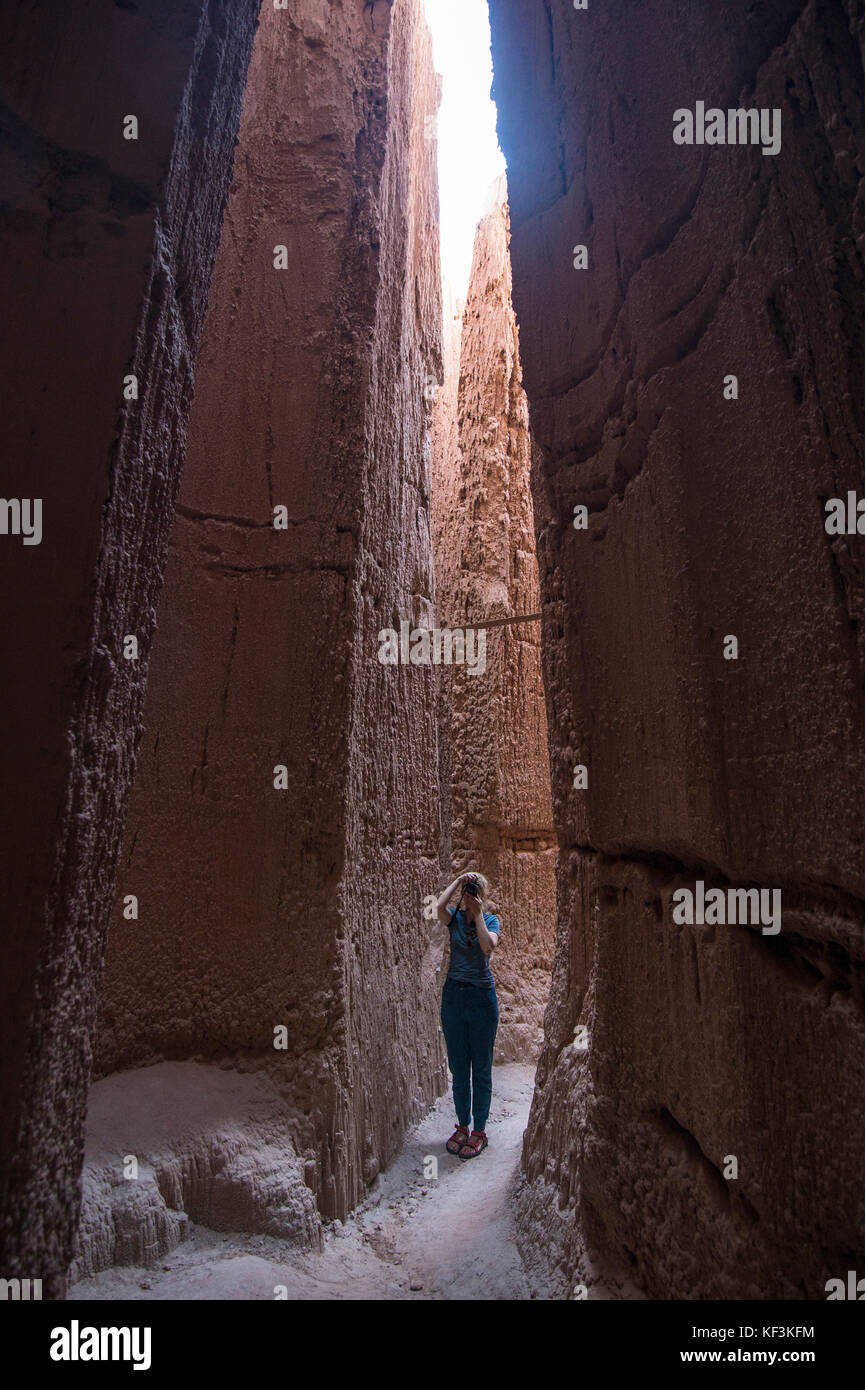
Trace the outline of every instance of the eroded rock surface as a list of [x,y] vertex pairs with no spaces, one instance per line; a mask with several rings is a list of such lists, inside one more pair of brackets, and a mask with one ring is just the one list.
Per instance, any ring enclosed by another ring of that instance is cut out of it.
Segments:
[[[441,371],[441,319],[434,139],[428,138],[440,94],[419,3],[330,6],[303,0],[286,11],[263,8],[245,99],[236,165],[200,356],[189,443],[148,692],[145,737],[123,856],[103,996],[98,1066],[103,1073],[161,1058],[222,1058],[271,1068],[303,1119],[300,1143],[316,1155],[305,1176],[323,1214],[344,1216],[395,1151],[403,1131],[445,1086],[434,979],[441,946],[418,942],[423,898],[438,882],[439,815],[432,671],[381,665],[378,630],[432,619],[428,376]],[[124,898],[138,896],[138,920],[123,918]],[[286,508],[287,526],[274,528],[274,507]]]
[[[546,719],[540,665],[540,623],[530,622],[487,628],[485,667],[473,675],[467,666],[441,667],[441,697],[449,750],[448,770],[453,863],[457,872],[473,865],[488,877],[493,888],[492,909],[502,917],[502,947],[492,960],[501,1010],[495,1056],[502,1061],[537,1057],[549,982],[555,926],[555,836],[550,798]],[[436,402],[433,511],[439,626],[470,628],[477,622],[540,612],[529,474],[528,413],[521,380],[517,331],[511,300],[507,191],[504,177],[490,192],[490,210],[478,226],[467,300],[462,311],[461,333],[453,335],[442,390]]]
[[[863,490],[863,23],[861,5],[781,1],[760,5],[593,4],[579,12],[566,0],[492,0],[493,53],[502,145],[509,163],[514,284],[524,375],[537,447],[534,476],[559,874],[560,931],[538,1088],[524,1150],[528,1184],[521,1203],[525,1250],[554,1252],[563,1289],[588,1277],[605,1250],[653,1297],[825,1297],[825,1283],[862,1258],[865,1241],[861,1170],[865,1052],[863,988],[865,741],[863,539],[825,534],[824,500]],[[783,890],[783,927],[776,937],[750,925],[675,926],[671,894],[700,880]],[[782,149],[674,145],[673,111],[701,100],[719,107],[781,109]],[[588,1027],[588,1051],[574,1046],[576,1024]],[[587,767],[588,789],[574,789],[573,768]],[[738,399],[724,399],[724,378],[738,377]],[[723,659],[727,636],[738,638],[738,660]],[[572,525],[577,505],[588,508],[587,530]],[[573,268],[582,244],[589,268]]]
[[214,1230],[256,1232],[284,1239],[303,1249],[321,1249],[321,1224],[312,1192],[304,1180],[304,1161],[294,1147],[304,1125],[271,1079],[264,1075],[243,1075],[190,1063],[164,1063],[105,1078],[91,1088],[88,1104],[88,1132],[84,1164],[82,1213],[70,1283],[115,1266],[152,1266],[187,1237],[190,1220]]
[[[154,616],[184,446],[195,356],[228,186],[258,5],[250,0],[162,0],[143,7],[88,0],[71,7],[32,1],[4,5],[0,25],[4,65],[2,128],[2,262],[3,499],[40,499],[42,539],[31,545],[12,533],[0,536],[0,639],[5,649],[0,774],[7,809],[0,853],[4,916],[0,955],[3,1076],[0,1098],[0,1275],[42,1279],[44,1297],[62,1296],[75,1226],[97,982],[141,714]],[[137,659],[124,649],[128,636],[138,641]]]

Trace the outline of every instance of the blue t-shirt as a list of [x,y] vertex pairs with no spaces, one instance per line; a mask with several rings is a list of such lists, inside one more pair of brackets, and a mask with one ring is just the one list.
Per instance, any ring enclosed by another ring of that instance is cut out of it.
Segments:
[[[480,947],[474,922],[461,910],[455,913],[453,909],[448,909],[451,917],[448,926],[450,937],[450,961],[447,979],[488,987],[494,984],[488,958]],[[488,931],[501,935],[499,918],[484,911],[483,916]]]

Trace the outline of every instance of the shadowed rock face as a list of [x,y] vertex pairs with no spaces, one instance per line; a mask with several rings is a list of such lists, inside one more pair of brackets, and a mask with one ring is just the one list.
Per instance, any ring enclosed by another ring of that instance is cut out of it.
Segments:
[[[194,361],[230,171],[258,5],[248,0],[179,0],[136,8],[93,0],[71,6],[5,4],[0,22],[5,74],[0,142],[3,255],[0,295],[4,328],[0,367],[8,406],[2,411],[3,497],[43,499],[42,543],[24,547],[19,536],[0,535],[0,631],[6,651],[0,773],[7,813],[0,850],[4,919],[0,956],[3,1076],[0,1097],[0,1274],[42,1279],[45,1298],[62,1295],[76,1220],[95,989],[137,739],[153,619],[184,444]],[[138,399],[124,401],[124,376],[137,376]],[[138,117],[138,140],[123,139],[125,116]],[[123,660],[125,636],[138,638],[138,660]]]
[[[328,7],[304,0],[287,12],[264,8],[251,67],[232,187],[199,362],[189,445],[159,619],[140,765],[122,859],[104,989],[98,1063],[102,1073],[160,1058],[225,1059],[272,1067],[299,1122],[293,1127],[321,1213],[343,1217],[394,1151],[403,1130],[444,1087],[434,982],[441,945],[426,944],[421,902],[437,883],[439,816],[432,670],[381,665],[378,632],[407,620],[432,626],[429,423],[423,383],[441,370],[441,321],[434,141],[426,136],[440,96],[419,4]],[[123,900],[138,896],[138,920],[123,919]],[[285,507],[286,527],[273,527],[278,507]]]
[[[863,490],[863,32],[858,4],[594,5],[578,13],[567,0],[491,0],[495,89],[511,194],[514,295],[535,445],[534,489],[559,873],[560,933],[537,1092],[525,1146],[526,1187],[520,1209],[526,1253],[554,1250],[561,1287],[590,1278],[604,1247],[652,1297],[820,1297],[865,1241],[860,1156],[865,1065],[862,976],[865,881],[862,811],[865,788],[865,557],[862,538],[826,535],[824,500]],[[782,891],[782,931],[773,937],[750,925],[676,926],[671,894],[701,878],[709,886],[753,884]],[[673,111],[694,105],[781,109],[782,149],[675,145]],[[578,1021],[590,1030],[587,1052],[571,1045]],[[574,765],[588,767],[588,789],[573,789]],[[724,399],[724,377],[738,376],[738,399]],[[575,245],[586,245],[588,269],[574,270]],[[723,659],[727,636],[738,638],[738,660]],[[576,505],[588,508],[587,530],[572,525]]]
[[[486,631],[486,669],[473,676],[463,667],[441,668],[441,697],[450,753],[451,834],[455,869],[477,867],[493,886],[490,907],[502,920],[502,947],[492,959],[500,1008],[496,1061],[535,1059],[538,1054],[551,965],[555,918],[555,837],[550,799],[546,720],[540,665],[540,623],[493,626]],[[436,407],[433,511],[439,624],[467,628],[478,622],[540,611],[529,478],[528,412],[521,382],[516,324],[511,303],[506,187],[502,178],[492,210],[478,226],[468,296]]]

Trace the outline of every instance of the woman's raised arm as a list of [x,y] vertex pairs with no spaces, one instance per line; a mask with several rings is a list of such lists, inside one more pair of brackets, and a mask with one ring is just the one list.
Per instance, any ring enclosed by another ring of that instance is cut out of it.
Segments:
[[447,926],[450,920],[446,904],[454,892],[463,882],[467,876],[466,874],[461,874],[443,891],[437,902],[437,914],[440,924]]

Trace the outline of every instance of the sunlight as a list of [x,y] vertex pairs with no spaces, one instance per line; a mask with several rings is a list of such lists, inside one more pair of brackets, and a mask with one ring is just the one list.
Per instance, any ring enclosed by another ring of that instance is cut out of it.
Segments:
[[440,202],[442,275],[455,297],[464,298],[467,292],[476,224],[487,210],[490,185],[505,171],[505,161],[496,141],[496,108],[491,99],[492,68],[487,0],[425,0],[425,9],[433,40],[435,68],[443,77],[443,93],[438,122],[438,157]]

